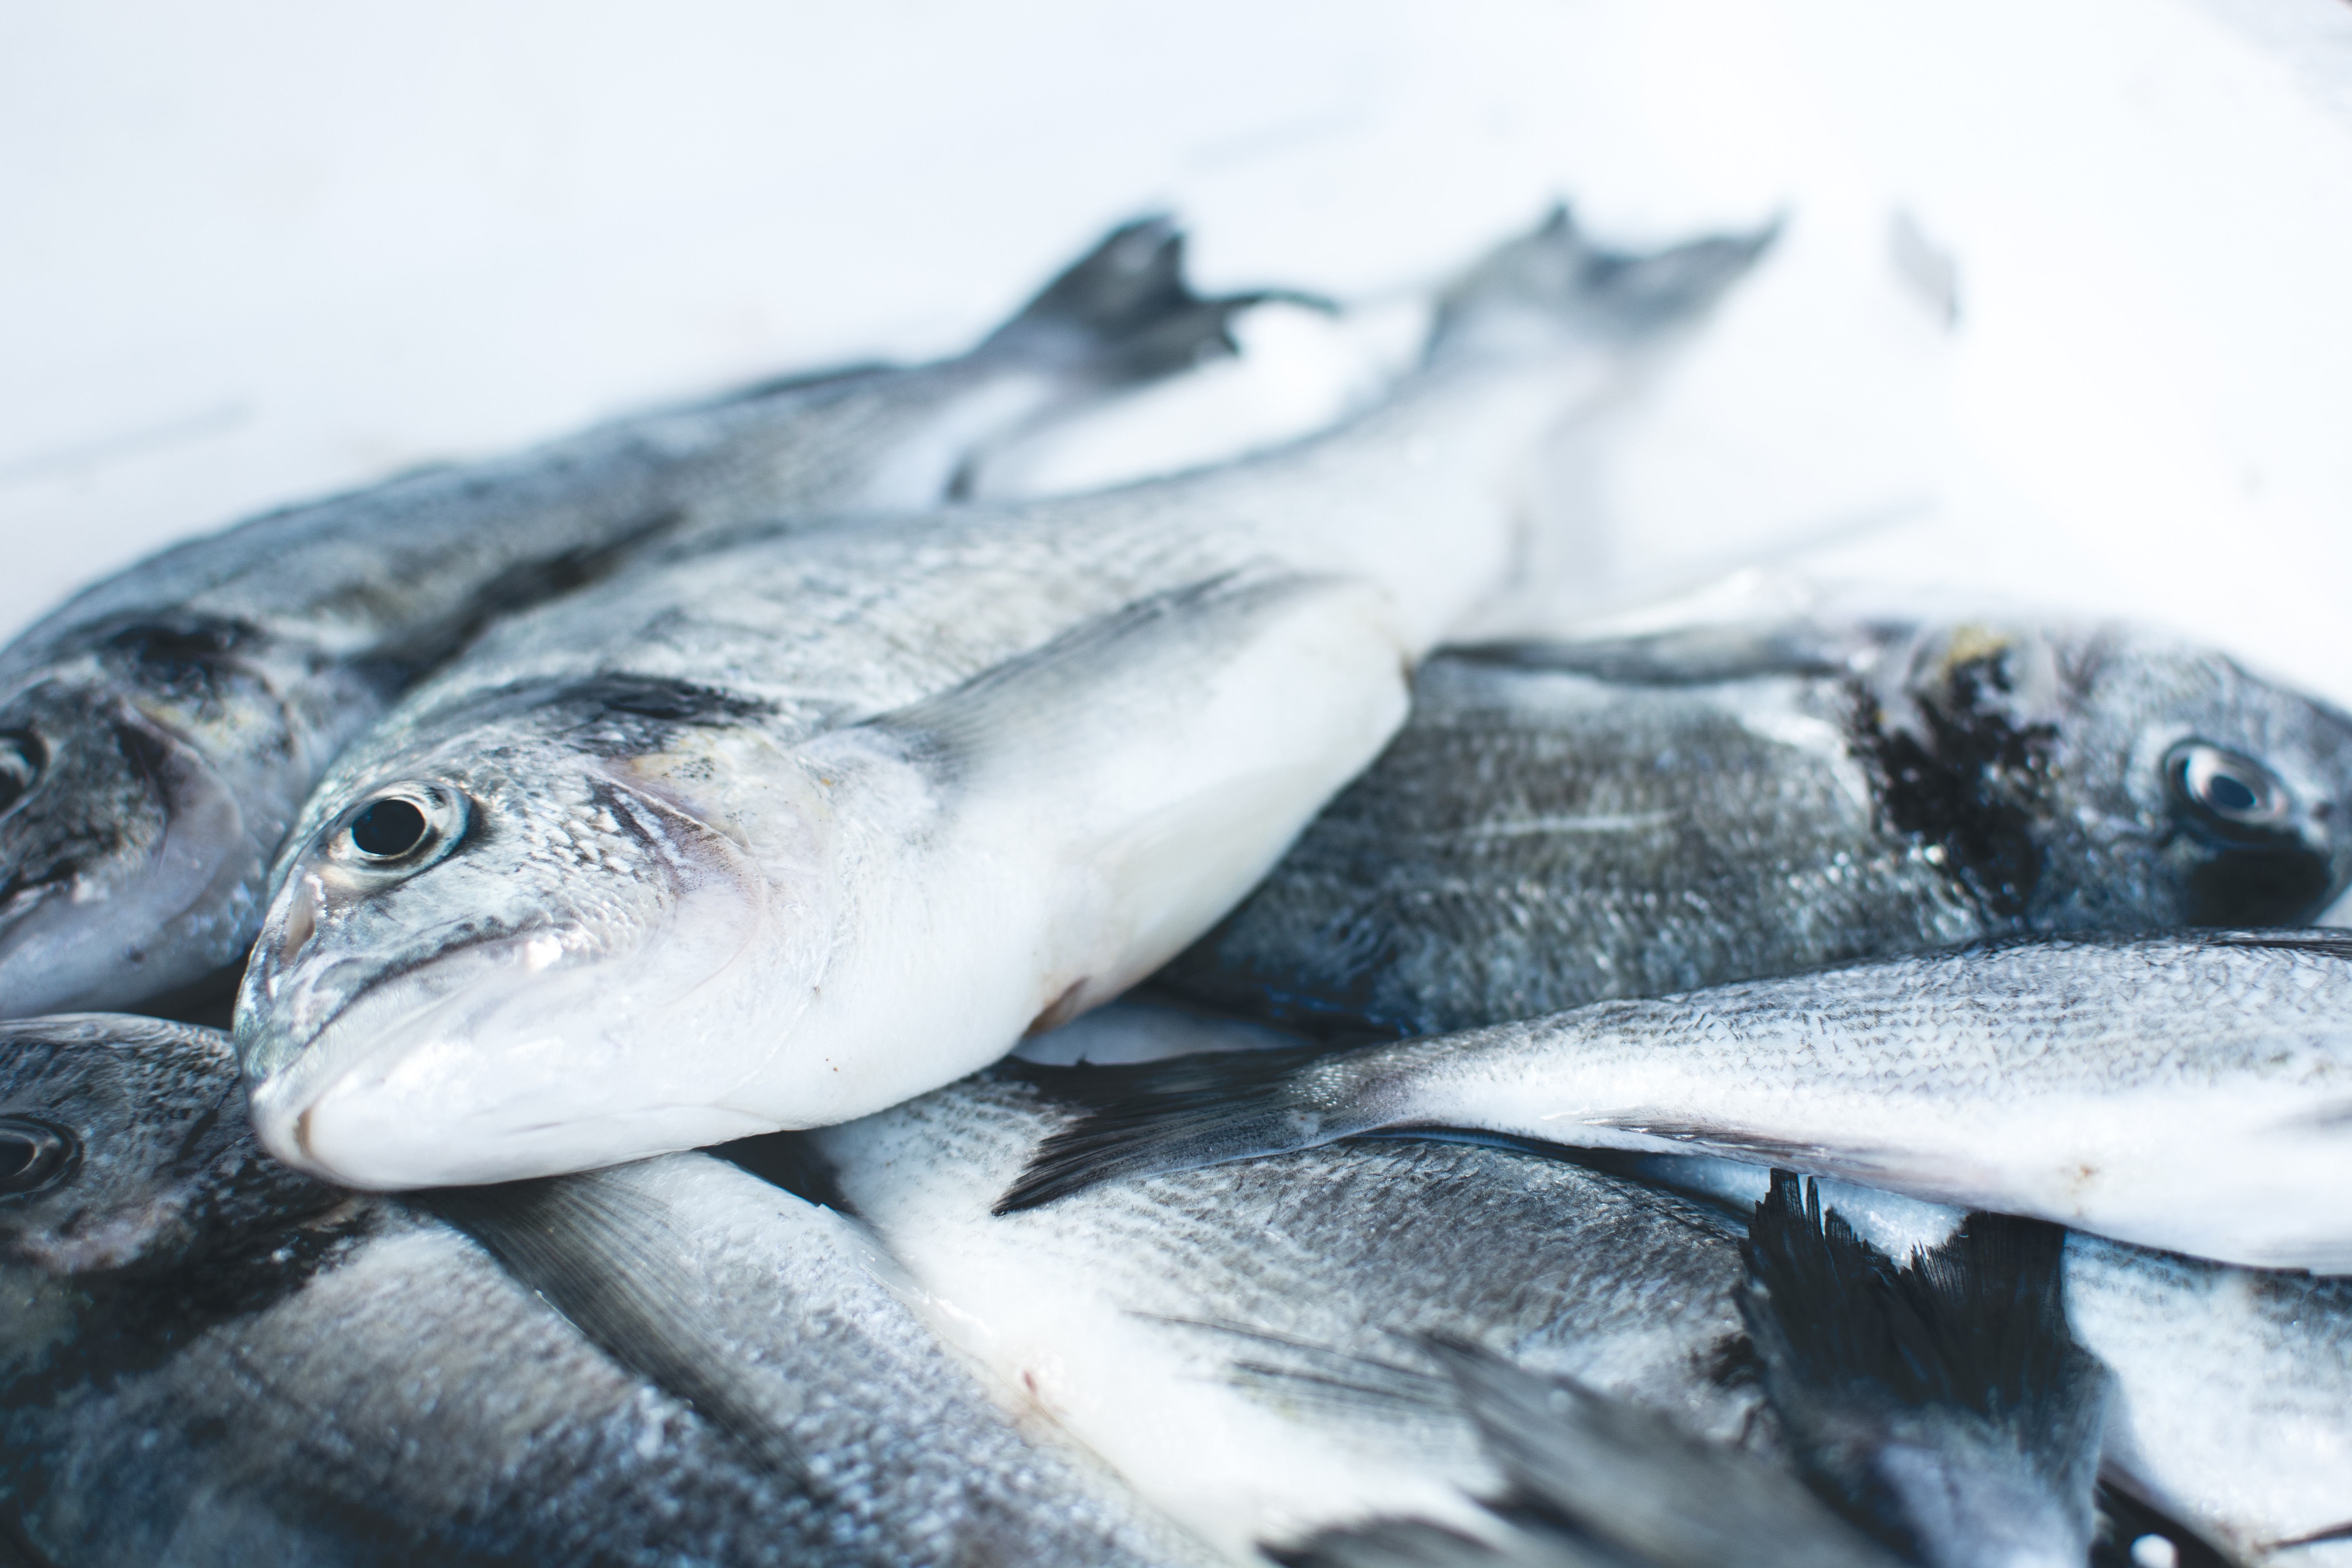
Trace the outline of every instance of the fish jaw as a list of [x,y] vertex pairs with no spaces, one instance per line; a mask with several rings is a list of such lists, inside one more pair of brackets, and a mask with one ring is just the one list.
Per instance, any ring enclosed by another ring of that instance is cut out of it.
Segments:
[[257,842],[237,793],[199,746],[126,700],[86,686],[53,681],[21,694],[0,712],[0,731],[29,766],[22,789],[0,816],[0,1017],[124,1005],[194,980],[233,961],[250,934],[267,868],[267,847]]
[[778,1123],[735,1108],[737,1088],[793,1034],[793,988],[758,983],[816,950],[773,929],[769,879],[740,846],[680,806],[593,767],[561,791],[513,789],[505,759],[473,773],[447,767],[438,788],[470,800],[473,819],[455,849],[396,884],[353,875],[334,853],[353,812],[334,818],[289,867],[239,996],[236,1038],[255,1134],[265,1149],[294,1167],[345,1186],[383,1191],[557,1173],[773,1130]]

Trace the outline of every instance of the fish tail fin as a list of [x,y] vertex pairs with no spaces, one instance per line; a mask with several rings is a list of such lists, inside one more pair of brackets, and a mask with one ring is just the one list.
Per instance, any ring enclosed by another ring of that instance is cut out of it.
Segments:
[[1265,289],[1208,298],[1194,292],[1184,273],[1185,233],[1166,215],[1151,215],[1121,225],[1055,279],[985,341],[983,349],[1033,356],[1112,385],[1144,382],[1184,371],[1202,362],[1238,352],[1231,323],[1242,311],[1279,300],[1329,310],[1329,301],[1293,290]]
[[1825,1568],[1892,1567],[1888,1554],[1835,1515],[1793,1475],[1739,1448],[1690,1436],[1664,1416],[1567,1377],[1539,1374],[1468,1342],[1434,1338],[1424,1342],[1450,1373],[1485,1447],[1509,1481],[1512,1515],[1549,1519],[1566,1530],[1612,1542],[1639,1562],[1818,1564]]
[[1527,352],[1567,337],[1573,341],[1632,342],[1697,318],[1750,269],[1775,240],[1782,225],[1779,217],[1748,235],[1711,235],[1643,254],[1597,247],[1577,227],[1566,205],[1559,205],[1533,232],[1510,239],[1476,263],[1441,294],[1428,353],[1433,361],[1458,355]]
[[993,1071],[1028,1083],[1081,1112],[1074,1121],[1039,1142],[1019,1176],[992,1206],[999,1215],[1044,1205],[1108,1181],[1140,1178],[1313,1146],[1360,1130],[1313,1110],[1300,1086],[1319,1056],[1311,1048],[1219,1053],[1122,1066],[1050,1067],[1011,1059]]
[[1778,1171],[1751,1223],[1742,1308],[1765,1370],[1765,1386],[1807,1463],[1858,1521],[1909,1551],[1961,1531],[2041,1547],[2075,1561],[2089,1550],[2094,1526],[2094,1490],[2111,1377],[2105,1366],[2072,1339],[2063,1300],[2063,1229],[2040,1221],[1974,1213],[1950,1240],[1900,1267],[1860,1238],[1838,1214],[1822,1212],[1816,1187]]
[[1893,1568],[1897,1559],[1838,1517],[1790,1472],[1736,1447],[1693,1437],[1665,1417],[1568,1378],[1537,1373],[1479,1346],[1447,1337],[1428,1335],[1422,1342],[1454,1383],[1457,1401],[1507,1483],[1502,1496],[1487,1500],[1494,1533],[1485,1540],[1412,1518],[1381,1519],[1320,1532],[1299,1547],[1272,1552],[1279,1562],[1314,1568],[1437,1568],[1448,1564],[1685,1564],[1741,1563],[1754,1568]]

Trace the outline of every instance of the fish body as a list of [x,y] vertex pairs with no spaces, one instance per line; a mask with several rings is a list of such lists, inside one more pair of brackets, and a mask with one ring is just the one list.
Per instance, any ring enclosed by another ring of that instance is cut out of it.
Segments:
[[[1316,1529],[1403,1512],[1478,1533],[1483,1515],[1467,1499],[1503,1486],[1424,1335],[1442,1334],[1674,1414],[1687,1430],[1772,1451],[1772,1434],[1740,1350],[1738,1229],[1704,1206],[1570,1164],[1503,1149],[1412,1142],[1323,1147],[1278,1159],[1097,1187],[1057,1205],[997,1219],[987,1198],[1068,1112],[1032,1083],[1000,1075],[970,1079],[873,1117],[812,1135],[847,1202],[922,1287],[939,1326],[1159,1503],[1230,1552],[1295,1545]],[[1020,1068],[1048,1086],[1071,1069]]]
[[1037,1204],[1101,1179],[1221,1163],[1404,1126],[1472,1129],[1567,1144],[1710,1155],[1823,1174],[1937,1203],[2042,1218],[2136,1244],[2253,1267],[2352,1271],[2352,1215],[2335,1196],[2352,1175],[2352,942],[2321,930],[2025,938],[1651,1000],[1602,1003],[1541,1020],[1342,1052],[1284,1070],[1226,1068],[1221,1082],[1150,1066],[1130,1069],[1126,1099],[1106,1072],[1105,1107],[1045,1145],[1004,1205]]
[[1424,1035],[1533,1016],[1612,997],[1654,995],[2022,931],[2287,923],[2315,915],[2352,879],[2352,721],[2325,705],[2263,681],[2215,652],[2127,626],[1826,617],[1702,627],[1633,638],[1445,649],[1417,672],[1412,717],[1375,765],[1334,800],[1247,901],[1160,976],[1174,990],[1223,1006],[1325,1031]]
[[1446,299],[1426,363],[1378,409],[1316,440],[1227,467],[1080,498],[951,510],[694,552],[502,623],[341,758],[291,837],[236,1014],[257,1135],[281,1158],[356,1186],[396,1187],[541,1174],[866,1113],[960,1076],[1141,978],[1221,916],[1403,719],[1407,668],[1506,574],[1515,543],[1510,480],[1548,427],[1614,385],[1629,351],[1702,308],[1749,266],[1764,240],[1706,240],[1641,258],[1594,251],[1561,219],[1499,251]]
[[1224,345],[1226,319],[1255,298],[1204,301],[1183,286],[1177,233],[1157,220],[1121,228],[978,348],[957,360],[781,382],[712,403],[621,421],[504,459],[424,470],[372,488],[276,512],[162,552],[82,592],[0,651],[0,1017],[139,1003],[193,985],[240,959],[261,922],[268,867],[302,801],[341,747],[386,710],[402,687],[454,652],[493,616],[600,577],[642,552],[797,512],[904,508],[935,501],[974,454],[1060,409],[1119,386],[1169,374]]
[[[432,1209],[325,1188],[262,1157],[235,1117],[239,1083],[226,1038],[180,1025],[87,1016],[7,1026],[0,1074],[0,1146],[38,1126],[72,1143],[71,1158],[17,1187],[0,1214],[0,1512],[10,1532],[54,1562],[94,1564],[551,1563],[1207,1563],[1208,1552],[1142,1506],[1090,1458],[1034,1434],[910,1314],[889,1268],[847,1223],[722,1162],[693,1154],[559,1184],[467,1194],[460,1228]],[[504,1221],[527,1215],[541,1248],[517,1278]]]

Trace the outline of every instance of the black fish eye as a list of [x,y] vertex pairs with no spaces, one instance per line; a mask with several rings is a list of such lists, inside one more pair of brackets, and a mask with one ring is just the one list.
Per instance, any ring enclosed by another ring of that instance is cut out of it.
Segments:
[[334,846],[349,858],[364,865],[380,867],[417,862],[448,841],[463,819],[463,808],[452,793],[434,784],[407,785],[362,804],[346,821]]
[[2284,784],[2266,766],[2243,755],[2201,741],[2185,741],[2172,748],[2165,762],[2168,781],[2176,799],[2200,816],[2224,827],[2267,829],[2281,826],[2291,814],[2294,800]]
[[0,813],[8,810],[28,791],[38,777],[43,758],[42,751],[36,740],[27,734],[0,734]]
[[71,1131],[44,1121],[20,1117],[0,1117],[0,1197],[22,1196],[54,1184],[70,1172],[79,1153],[79,1142]]
[[407,854],[422,843],[429,828],[425,814],[414,802],[399,797],[389,797],[369,805],[352,821],[350,831],[353,844],[362,854],[374,858],[394,858]]

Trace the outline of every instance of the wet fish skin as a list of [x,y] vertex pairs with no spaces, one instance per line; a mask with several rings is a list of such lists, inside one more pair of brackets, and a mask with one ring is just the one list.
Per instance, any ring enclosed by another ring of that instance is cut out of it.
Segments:
[[[52,1561],[95,1564],[545,1563],[899,1563],[926,1561],[1198,1565],[1213,1560],[1082,1456],[1031,1438],[903,1307],[871,1244],[842,1221],[720,1162],[693,1154],[584,1179],[581,1207],[611,1221],[602,1235],[558,1226],[550,1243],[579,1276],[629,1282],[645,1311],[595,1320],[616,1342],[602,1351],[467,1235],[417,1206],[328,1190],[269,1167],[245,1139],[242,1165],[221,1156],[237,1080],[225,1038],[184,1025],[88,1018],[20,1024],[0,1064],[0,1117],[75,1129],[83,1149],[31,1196],[0,1200],[0,1509],[6,1529]],[[680,1342],[704,1352],[703,1380],[733,1393],[724,1412],[698,1411],[641,1370],[647,1348]],[[203,1229],[151,1224],[157,1209],[219,1216]],[[77,1244],[94,1229],[133,1236],[104,1256]],[[474,1194],[474,1222],[491,1229],[500,1194]]]
[[0,1016],[135,1004],[195,983],[239,959],[259,926],[270,861],[304,798],[341,745],[382,715],[402,686],[450,654],[495,615],[596,579],[634,553],[799,511],[900,508],[935,501],[975,453],[1074,402],[1177,370],[1227,346],[1226,319],[1259,296],[1202,300],[1182,284],[1180,235],[1162,219],[1120,228],[971,353],[931,365],[793,379],[704,405],[622,420],[512,458],[413,473],[353,493],[299,505],[163,551],[84,591],[0,650]]
[[935,1323],[1161,1505],[1229,1552],[1246,1557],[1256,1541],[1295,1545],[1316,1528],[1404,1511],[1477,1534],[1487,1525],[1467,1495],[1502,1488],[1424,1335],[1440,1332],[1673,1413],[1687,1429],[1772,1452],[1773,1434],[1743,1355],[1738,1228],[1698,1205],[1569,1163],[1496,1148],[1413,1142],[1334,1145],[1271,1160],[1092,1188],[1060,1204],[998,1220],[986,1203],[1040,1136],[1067,1120],[1050,1088],[1094,1070],[1007,1067],[859,1121],[807,1134],[850,1205],[922,1287]]
[[[1996,617],[1976,622],[1864,618],[1843,611],[1811,621],[1732,623],[1620,639],[1457,648],[1439,653],[1416,674],[1413,716],[1376,764],[1334,800],[1250,900],[1159,977],[1173,990],[1227,1008],[1335,1033],[1428,1034],[1539,1016],[1611,997],[1653,995],[2020,931],[2286,923],[2315,914],[2352,879],[2352,720],[2246,672],[2221,654],[2141,628]],[[2223,812],[2200,797],[2239,777],[2270,797],[2263,812]]]
[[2293,1272],[2256,1273],[2077,1235],[2068,1237],[2065,1294],[2076,1337],[2116,1371],[2123,1392],[2108,1432],[2106,1464],[2137,1489],[2205,1528],[2247,1561],[2328,1568],[2352,1564],[2352,1538],[2283,1550],[2283,1543],[2333,1534],[2345,1538],[2352,1511],[2342,1480],[2352,1469],[2352,1280]]
[[1970,1215],[1952,1239],[1896,1267],[1786,1173],[1779,1173],[1749,1226],[1749,1277],[1742,1300],[1771,1400],[1805,1466],[1889,1543],[1935,1568],[2072,1568],[2088,1559],[2095,1533],[2095,1490],[2113,1374],[2071,1336],[2062,1295],[2063,1233],[2055,1226],[2000,1215]]
[[1097,1182],[1258,1156],[1394,1127],[1450,1127],[1657,1153],[1700,1153],[1796,1169],[1941,1203],[2038,1217],[2145,1246],[2254,1267],[2352,1271],[2352,1222],[2331,1196],[2352,1173],[2352,1039],[2339,1024],[2352,1002],[2352,942],[2321,930],[2025,938],[1653,1000],[1601,1003],[1552,1018],[1336,1054],[1297,1068],[1135,1068],[1098,1111],[1046,1143],[999,1205],[1007,1211],[1046,1202]]
[[[280,1158],[349,1184],[389,1188],[547,1173],[870,1112],[992,1060],[1021,1036],[1116,995],[1213,922],[1404,717],[1406,667],[1507,571],[1517,525],[1507,482],[1546,430],[1612,387],[1667,313],[1696,314],[1749,268],[1769,236],[1701,241],[1636,259],[1596,250],[1561,219],[1512,244],[1444,312],[1456,331],[1384,404],[1342,429],[1245,462],[1081,498],[944,511],[696,553],[501,623],[340,760],[291,837],[236,1014],[258,1136]],[[364,852],[361,819],[383,801],[417,833],[395,854]]]

